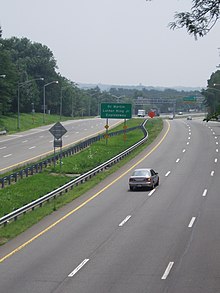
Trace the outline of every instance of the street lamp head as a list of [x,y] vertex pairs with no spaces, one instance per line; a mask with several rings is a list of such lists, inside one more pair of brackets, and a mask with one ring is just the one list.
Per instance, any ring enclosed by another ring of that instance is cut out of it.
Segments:
[[218,83],[214,83],[213,86],[220,86],[220,84]]
[[4,74],[0,75],[1,78],[5,78],[6,76],[7,75]]

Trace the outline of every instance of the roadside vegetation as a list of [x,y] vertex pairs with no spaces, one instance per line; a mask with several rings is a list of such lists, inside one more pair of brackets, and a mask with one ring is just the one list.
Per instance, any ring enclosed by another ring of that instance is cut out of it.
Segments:
[[[49,167],[43,172],[21,180],[17,183],[0,190],[0,217],[40,197],[64,184],[69,181],[78,174],[82,174],[121,152],[141,139],[143,136],[142,130],[136,130],[128,133],[125,142],[123,134],[109,139],[107,143],[105,139],[92,145],[83,151],[68,158],[63,158],[61,170],[59,164],[54,168],[53,166]],[[105,171],[97,175],[90,180],[76,187],[67,193],[36,209],[20,217],[17,221],[13,221],[5,226],[0,228],[0,245],[24,231],[31,226],[60,207],[70,202],[98,184],[102,180],[119,168],[134,157],[154,140],[163,128],[163,121],[160,119],[152,119],[147,122],[146,127],[149,134],[149,138],[147,142],[117,164]],[[128,127],[132,127],[143,122],[143,119],[132,119],[127,122]],[[122,126],[118,126],[114,131],[118,130]]]
[[[45,122],[43,125],[43,114],[41,113],[28,114],[26,113],[21,113],[20,116],[20,128],[18,131],[18,125],[17,114],[11,114],[6,116],[0,115],[0,130],[5,130],[10,134],[17,133],[15,132],[21,131],[25,131],[30,129],[39,127],[44,125],[48,125],[54,123],[55,123],[60,120],[60,116],[58,115],[46,115]],[[66,117],[62,116],[62,121],[73,119],[72,117]],[[78,118],[73,118],[76,119]]]

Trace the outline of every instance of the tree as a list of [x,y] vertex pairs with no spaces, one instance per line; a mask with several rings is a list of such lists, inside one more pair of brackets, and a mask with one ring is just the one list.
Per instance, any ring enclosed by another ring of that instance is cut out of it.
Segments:
[[213,118],[217,119],[218,114],[219,116],[220,110],[220,70],[218,70],[214,73],[213,73],[208,81],[208,85],[207,89],[203,89],[201,93],[205,98],[205,104],[208,109],[208,114],[206,120],[208,121]]
[[[194,35],[195,38],[204,36],[211,30],[218,20],[220,16],[220,0],[192,0],[192,6],[190,12],[185,12],[175,13],[174,17],[175,21],[169,23],[169,27],[172,29],[181,28],[185,27],[190,35]],[[148,0],[146,1],[152,1]]]

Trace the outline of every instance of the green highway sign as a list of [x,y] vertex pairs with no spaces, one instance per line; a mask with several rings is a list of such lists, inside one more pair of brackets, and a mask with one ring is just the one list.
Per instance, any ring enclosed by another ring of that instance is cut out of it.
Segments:
[[101,118],[121,119],[130,119],[132,116],[132,106],[131,104],[117,103],[101,103]]
[[183,100],[185,102],[196,102],[196,100],[197,100],[195,96],[187,96],[189,97],[184,97]]

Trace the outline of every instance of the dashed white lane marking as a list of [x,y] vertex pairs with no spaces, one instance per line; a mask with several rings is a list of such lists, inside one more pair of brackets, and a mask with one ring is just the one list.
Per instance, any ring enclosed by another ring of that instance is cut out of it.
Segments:
[[180,159],[179,157],[176,161],[177,164],[180,160]]
[[192,217],[192,218],[188,226],[190,228],[192,228],[194,223],[196,219],[196,217]]
[[216,152],[218,152],[218,149],[216,149]]
[[216,157],[214,162],[217,163],[218,159]]
[[122,227],[131,217],[131,215],[128,215],[119,225],[119,227]]
[[214,176],[214,171],[211,171],[210,175],[213,176]]
[[169,175],[171,172],[172,171],[168,171],[165,175],[165,177],[169,176]]
[[184,148],[182,152],[184,153],[186,150]]
[[188,139],[190,140],[191,138],[189,135]]
[[162,277],[160,278],[163,280],[167,279],[168,276],[174,264],[174,262],[169,262],[169,263]]
[[5,158],[6,158],[10,156],[12,156],[12,154],[8,154],[3,156]]
[[218,142],[216,142],[216,145],[218,145]]
[[150,191],[148,195],[149,197],[152,196],[152,195],[155,191],[155,189],[154,189]]
[[207,189],[204,189],[202,196],[205,197],[207,194]]
[[82,263],[77,266],[68,276],[69,277],[73,277],[81,268],[82,270],[82,268],[89,260],[90,259],[85,259]]
[[5,149],[7,147],[5,146],[4,146],[0,148],[0,150]]
[[217,139],[216,135],[215,138],[216,139]]
[[24,143],[28,142],[28,140],[24,140],[24,141],[21,142]]
[[187,142],[187,145],[189,145],[189,142]]
[[36,148],[36,146],[33,146],[29,148],[30,150]]

